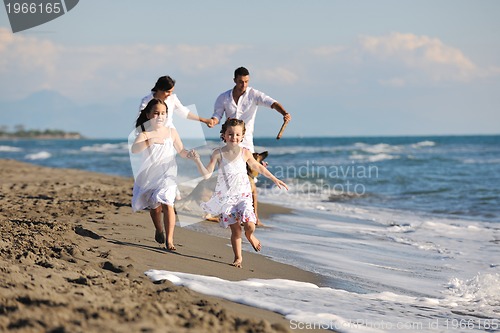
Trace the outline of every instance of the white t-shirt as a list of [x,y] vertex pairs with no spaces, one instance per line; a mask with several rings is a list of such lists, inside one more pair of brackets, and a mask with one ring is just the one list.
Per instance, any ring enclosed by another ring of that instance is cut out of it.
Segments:
[[[165,123],[165,127],[171,127],[176,128],[173,124],[173,119],[172,114],[174,113],[179,116],[183,118],[187,118],[189,113],[189,109],[182,105],[176,94],[170,94],[165,100],[168,109],[167,116]],[[143,98],[142,98],[139,110],[139,114],[154,97],[153,92]]]
[[217,118],[220,123],[225,113],[226,118],[234,118],[242,120],[245,122],[246,131],[243,142],[240,144],[254,153],[253,135],[255,119],[258,106],[262,105],[270,108],[272,104],[277,101],[261,92],[248,86],[245,92],[239,99],[236,104],[232,96],[233,88],[219,95],[215,103],[213,117]]

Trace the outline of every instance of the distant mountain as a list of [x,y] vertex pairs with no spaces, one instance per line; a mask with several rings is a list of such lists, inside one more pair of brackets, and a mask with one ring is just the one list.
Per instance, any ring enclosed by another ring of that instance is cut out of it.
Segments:
[[15,101],[0,103],[1,124],[9,126],[22,125],[26,128],[52,128],[56,127],[60,128],[69,124],[60,121],[66,110],[76,109],[76,105],[68,98],[54,91],[44,90],[32,94],[25,98]]
[[72,107],[76,104],[70,99],[55,91],[49,90],[41,90],[30,95],[22,101],[26,101],[29,102],[34,100],[39,101],[44,104],[53,106],[53,107],[61,109],[63,108]]
[[0,126],[6,126],[12,130],[16,125],[21,125],[25,128],[36,129],[58,128],[67,132],[78,132],[86,137],[95,138],[126,138],[132,129],[136,117],[140,98],[134,98],[118,101],[111,105],[100,104],[80,105],[58,92],[50,90],[41,90],[21,99],[14,101],[0,101]]

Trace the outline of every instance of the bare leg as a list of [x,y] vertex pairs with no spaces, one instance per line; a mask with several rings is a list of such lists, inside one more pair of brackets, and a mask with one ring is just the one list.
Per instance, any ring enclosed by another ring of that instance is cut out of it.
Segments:
[[161,204],[159,207],[150,210],[150,215],[151,217],[156,230],[159,231],[163,231],[163,226],[161,218],[162,218],[162,209]]
[[167,250],[175,251],[176,249],[174,245],[174,239],[173,241],[174,236],[175,220],[175,211],[173,206],[167,205],[161,205],[163,206],[164,224],[166,232],[166,246]]
[[241,268],[242,260],[242,247],[241,242],[242,244],[241,235],[242,231],[239,223],[235,223],[230,225],[231,231],[231,242],[233,250],[234,256],[234,260],[232,265],[236,267]]
[[260,220],[258,216],[258,209],[257,192],[257,188],[253,179],[249,175],[251,188],[252,194],[252,196],[254,211],[256,218],[256,225],[259,226],[263,226],[263,224]]
[[256,216],[256,225],[258,226],[262,226],[264,225],[260,220],[258,216],[258,207],[257,194],[256,187],[252,192],[253,203],[255,216]]
[[155,241],[161,244],[165,243],[165,237],[163,229],[162,218],[162,207],[160,206],[155,209],[151,209],[150,211],[150,215],[152,219],[153,223],[155,227]]
[[261,249],[261,244],[259,240],[254,236],[255,227],[254,223],[250,222],[246,222],[245,224],[244,222],[245,235],[247,239],[250,243],[256,252],[259,252]]

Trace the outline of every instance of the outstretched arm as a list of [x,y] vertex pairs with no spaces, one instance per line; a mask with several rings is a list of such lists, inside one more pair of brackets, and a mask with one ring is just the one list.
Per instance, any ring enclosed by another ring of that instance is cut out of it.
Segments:
[[220,154],[216,151],[213,152],[210,160],[207,166],[205,167],[201,161],[199,153],[193,150],[192,157],[196,164],[200,173],[202,174],[204,179],[208,179],[211,177],[216,165],[220,158]]
[[191,112],[189,112],[187,116],[188,119],[198,121],[203,123],[210,127],[210,123],[212,122],[212,119],[209,119],[201,117]]
[[174,94],[169,96],[169,98],[174,104],[174,109],[173,107],[174,112],[176,112],[182,117],[191,120],[199,121],[208,125],[210,121],[210,119],[200,117],[195,113],[191,112],[188,107],[184,106],[179,99],[176,94]]
[[183,144],[176,130],[172,128],[171,131],[173,142],[174,147],[179,155],[180,156],[183,158],[188,158],[189,156],[189,152],[185,149],[184,148]]
[[209,128],[212,128],[218,124],[219,124],[220,120],[222,119],[225,112],[225,108],[224,104],[225,94],[222,94],[218,96],[214,105],[214,112],[208,123],[206,123]]
[[287,184],[277,178],[266,168],[261,164],[255,160],[252,154],[249,150],[245,149],[244,152],[245,159],[248,164],[253,170],[257,170],[259,173],[272,180],[280,189],[283,187],[288,190]]
[[283,115],[283,119],[285,122],[289,122],[291,120],[291,116],[284,108],[280,103],[276,102],[274,102],[271,106],[272,109],[274,109],[282,115]]

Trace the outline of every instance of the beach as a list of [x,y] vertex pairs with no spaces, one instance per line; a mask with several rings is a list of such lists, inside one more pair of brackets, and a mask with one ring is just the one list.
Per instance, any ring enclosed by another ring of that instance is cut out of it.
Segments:
[[[206,332],[291,332],[289,322],[280,314],[204,295],[163,280],[154,283],[143,273],[151,269],[158,269],[218,277],[232,282],[251,278],[272,279],[288,279],[321,284],[320,278],[315,274],[269,260],[263,255],[245,252],[243,269],[231,267],[232,255],[229,238],[216,237],[179,227],[175,231],[176,252],[168,252],[154,241],[154,228],[147,212],[133,213],[130,205],[133,179],[78,170],[37,166],[13,160],[0,160],[0,226],[2,234],[0,250],[0,284],[1,288],[0,331],[25,332]],[[272,215],[276,206],[260,204],[261,218]]]
[[[184,195],[199,182],[197,170],[190,160],[178,159],[178,181],[183,198],[177,202],[176,253],[167,253],[154,240],[154,231],[148,212],[133,213],[130,205],[133,177],[127,143],[120,139],[47,140],[0,140],[2,254],[2,305],[0,317],[0,330],[39,331],[108,331],[128,329],[132,331],[208,331],[296,331],[318,328],[346,332],[463,332],[478,332],[500,329],[500,260],[499,196],[500,136],[331,138],[312,138],[256,139],[257,151],[269,150],[268,169],[288,184],[289,191],[279,190],[264,177],[258,178],[259,216],[265,225],[254,233],[264,246],[259,254],[243,239],[243,270],[229,266],[233,259],[228,230],[201,219],[200,196]],[[199,151],[205,161],[220,142],[210,139]]]

